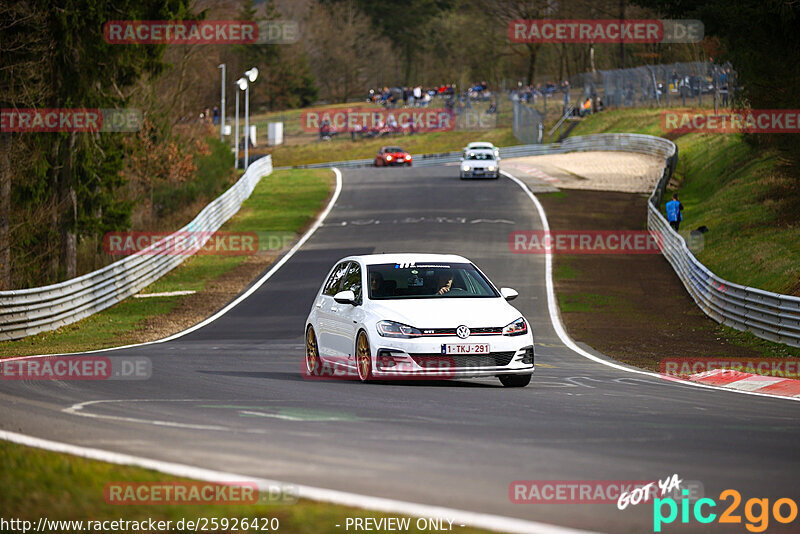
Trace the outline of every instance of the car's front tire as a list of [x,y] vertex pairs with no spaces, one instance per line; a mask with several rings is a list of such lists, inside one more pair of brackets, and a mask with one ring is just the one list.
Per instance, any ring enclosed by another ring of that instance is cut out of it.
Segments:
[[309,326],[307,330],[306,339],[306,353],[305,357],[306,371],[309,376],[313,376],[319,373],[320,366],[319,351],[316,336],[313,327]]
[[504,387],[512,387],[516,388],[523,387],[527,386],[530,382],[533,374],[529,374],[509,375],[503,375],[497,376]]
[[366,333],[363,330],[358,333],[356,344],[356,360],[359,379],[363,382],[367,382],[373,378],[372,369],[372,360],[371,351]]

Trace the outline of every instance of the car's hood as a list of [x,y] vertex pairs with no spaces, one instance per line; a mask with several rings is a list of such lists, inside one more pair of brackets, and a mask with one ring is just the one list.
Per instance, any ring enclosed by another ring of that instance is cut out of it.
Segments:
[[454,328],[461,325],[465,325],[471,328],[488,327],[503,327],[520,317],[520,313],[501,297],[495,298],[441,298],[382,300],[370,301],[370,311],[376,315],[377,320],[394,320],[418,328]]
[[462,165],[466,163],[473,168],[484,168],[490,166],[497,166],[497,160],[463,160]]

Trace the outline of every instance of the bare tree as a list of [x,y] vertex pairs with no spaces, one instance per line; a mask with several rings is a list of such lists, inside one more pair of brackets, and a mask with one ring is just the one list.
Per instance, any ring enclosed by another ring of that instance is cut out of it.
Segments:
[[[476,0],[479,6],[487,11],[506,26],[515,20],[541,19],[552,15],[558,3],[552,0]],[[538,54],[542,45],[541,43],[526,43],[512,46],[516,50],[523,49],[527,59],[527,82],[532,84],[536,73],[536,65]]]
[[355,96],[363,94],[370,82],[376,78],[375,73],[389,60],[388,45],[385,39],[375,35],[368,17],[359,10],[353,0],[334,5],[317,4],[312,7],[306,19],[305,30],[307,49],[311,62],[311,66],[322,90],[323,98],[327,100],[345,102]]

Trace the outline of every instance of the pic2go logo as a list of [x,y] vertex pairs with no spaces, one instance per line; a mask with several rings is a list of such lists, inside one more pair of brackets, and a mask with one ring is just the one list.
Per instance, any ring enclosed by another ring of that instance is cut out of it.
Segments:
[[[686,524],[690,523],[690,512],[694,516],[694,520],[700,523],[707,524],[713,522],[718,516],[710,510],[717,507],[717,502],[709,498],[702,498],[696,501],[693,506],[689,504],[688,490],[683,490],[680,508],[675,499],[671,498],[655,499],[653,503],[654,511],[653,530],[657,533],[662,531],[662,524],[670,524],[676,521],[680,510],[681,523]],[[750,532],[758,533],[763,532],[769,527],[770,514],[778,523],[787,524],[792,522],[798,517],[798,504],[788,498],[775,499],[770,509],[770,500],[766,498],[751,498],[744,504],[744,514],[747,521],[745,528]],[[719,500],[724,501],[730,498],[732,502],[719,517],[718,523],[725,524],[742,524],[742,517],[735,514],[742,501],[741,495],[737,490],[727,489],[720,493]]]

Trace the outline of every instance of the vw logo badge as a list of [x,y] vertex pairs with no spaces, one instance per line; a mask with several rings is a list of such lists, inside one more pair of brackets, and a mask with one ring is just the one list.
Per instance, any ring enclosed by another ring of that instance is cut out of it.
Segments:
[[458,337],[462,339],[466,339],[470,334],[470,329],[464,325],[460,325],[456,330],[456,333]]

